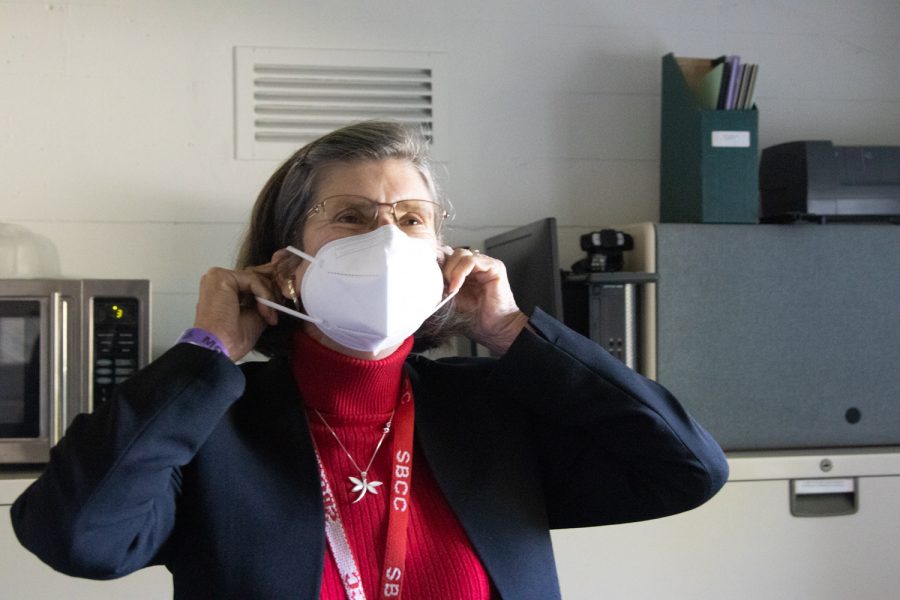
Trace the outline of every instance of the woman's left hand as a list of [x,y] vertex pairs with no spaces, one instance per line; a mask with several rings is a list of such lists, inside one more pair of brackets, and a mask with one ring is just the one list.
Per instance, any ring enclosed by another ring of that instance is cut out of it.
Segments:
[[468,337],[499,355],[503,355],[527,323],[528,317],[518,308],[510,287],[505,266],[501,261],[469,249],[445,247],[442,268],[449,294],[459,290],[454,300],[457,311],[472,316],[472,329],[468,333]]

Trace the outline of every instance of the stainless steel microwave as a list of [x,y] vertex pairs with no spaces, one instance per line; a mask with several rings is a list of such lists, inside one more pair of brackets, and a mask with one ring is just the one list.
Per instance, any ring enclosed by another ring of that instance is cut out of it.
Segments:
[[146,280],[58,279],[0,279],[0,465],[45,463],[49,458],[50,448],[59,441],[66,428],[78,413],[89,412],[109,399],[115,386],[148,362],[150,351],[150,283]]

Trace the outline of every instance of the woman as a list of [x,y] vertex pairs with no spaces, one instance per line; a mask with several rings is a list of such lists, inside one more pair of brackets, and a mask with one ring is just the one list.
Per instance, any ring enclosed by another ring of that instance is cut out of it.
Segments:
[[[60,572],[92,578],[115,578],[150,564],[164,564],[172,571],[176,598],[390,598],[519,599],[560,597],[548,529],[599,525],[654,518],[690,509],[712,497],[727,478],[727,464],[718,446],[664,389],[630,370],[595,345],[537,310],[530,318],[517,309],[501,262],[473,251],[442,247],[439,235],[446,214],[429,171],[422,139],[396,123],[369,122],[340,129],[304,147],[275,173],[258,198],[237,270],[212,269],[201,281],[195,325],[170,351],[118,388],[116,400],[76,419],[56,449],[45,472],[12,508],[14,527],[23,544]],[[460,330],[501,358],[459,358],[433,361],[411,353],[415,330],[429,340]],[[267,362],[233,364],[254,347],[273,357]]]

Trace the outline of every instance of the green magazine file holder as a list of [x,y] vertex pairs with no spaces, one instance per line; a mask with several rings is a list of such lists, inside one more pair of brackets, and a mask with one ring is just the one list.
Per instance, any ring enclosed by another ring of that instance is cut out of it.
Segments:
[[758,112],[755,108],[747,110],[718,110],[701,108],[689,88],[674,55],[670,53],[662,58],[662,93],[660,183],[660,221],[687,223],[757,223],[759,211],[758,190]]

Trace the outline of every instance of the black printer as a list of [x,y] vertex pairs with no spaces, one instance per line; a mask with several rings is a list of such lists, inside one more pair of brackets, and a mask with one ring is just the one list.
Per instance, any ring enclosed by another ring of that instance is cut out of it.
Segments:
[[760,221],[765,222],[780,222],[800,220],[830,221],[872,221],[883,220],[900,222],[900,146],[836,146],[828,141],[796,141],[772,146],[762,150],[759,172],[760,200]]

